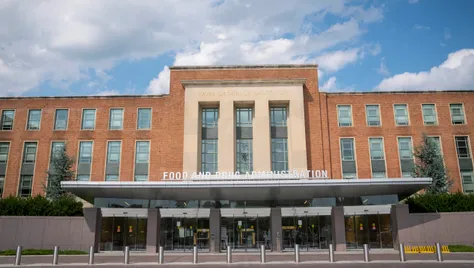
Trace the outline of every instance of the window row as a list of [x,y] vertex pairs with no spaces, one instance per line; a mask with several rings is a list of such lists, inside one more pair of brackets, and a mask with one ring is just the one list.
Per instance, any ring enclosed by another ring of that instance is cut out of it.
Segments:
[[[108,128],[111,130],[123,130],[124,108],[111,108],[109,112],[109,121]],[[136,129],[143,130],[151,129],[152,108],[138,108],[137,117],[137,122]],[[94,130],[96,123],[96,109],[82,109],[81,130]],[[42,109],[28,109],[26,129],[29,130],[39,130],[41,125]],[[68,126],[69,109],[56,109],[54,119],[53,130],[67,130]],[[2,110],[0,122],[0,130],[13,130],[15,110]]]
[[[456,136],[454,138],[461,177],[464,192],[470,193],[474,192],[473,167],[471,156],[471,151],[469,145],[469,140],[468,136]],[[368,141],[370,157],[370,165],[372,174],[372,178],[387,178],[387,171],[384,146],[384,139],[381,137],[370,137]],[[353,179],[358,177],[357,172],[355,138],[340,138],[340,151],[342,174],[342,179]],[[413,176],[414,161],[412,137],[397,137],[397,144],[401,175],[404,178],[409,178]],[[429,137],[429,142],[433,142],[437,148],[439,155],[442,155],[441,139],[437,136]]]
[[[24,145],[20,173],[20,181],[18,191],[18,195],[22,197],[31,196],[32,186],[37,155],[38,142],[25,142]],[[119,181],[122,145],[122,141],[108,141],[107,145],[105,173],[105,181]],[[91,176],[93,153],[93,141],[80,141],[77,160],[76,175],[76,181],[89,181]],[[135,148],[134,181],[147,181],[149,176],[150,141],[136,141]],[[4,184],[6,173],[6,165],[10,149],[10,142],[0,142],[0,199],[3,193]],[[65,141],[54,141],[51,145],[51,151],[49,159],[49,172],[53,174],[57,172],[55,163],[65,152]]]
[[[382,125],[381,118],[380,105],[377,104],[365,105],[366,121],[366,126],[373,126],[377,127]],[[338,126],[343,127],[349,127],[353,126],[352,109],[352,105],[337,105]],[[393,108],[395,124],[398,126],[406,126],[410,125],[408,108],[408,104],[394,104]],[[438,118],[435,104],[422,104],[422,116],[424,125],[438,125]],[[451,124],[455,125],[466,124],[466,121],[463,104],[461,103],[456,103],[450,105]]]

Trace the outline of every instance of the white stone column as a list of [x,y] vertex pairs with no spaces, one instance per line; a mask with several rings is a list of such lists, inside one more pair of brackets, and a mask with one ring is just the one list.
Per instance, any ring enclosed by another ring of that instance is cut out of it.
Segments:
[[271,147],[270,128],[269,107],[269,103],[267,99],[255,99],[255,115],[253,125],[253,155],[254,161],[253,165],[254,171],[271,171]]
[[235,134],[234,111],[234,105],[233,100],[221,100],[219,107],[218,137],[218,172],[235,172]]

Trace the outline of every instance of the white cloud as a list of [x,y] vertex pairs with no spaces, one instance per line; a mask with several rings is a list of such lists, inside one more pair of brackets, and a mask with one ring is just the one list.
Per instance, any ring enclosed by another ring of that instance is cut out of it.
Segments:
[[165,66],[163,70],[159,73],[157,77],[151,80],[148,87],[146,91],[147,94],[155,94],[160,95],[169,93],[170,75],[170,71],[168,67],[169,66]]
[[112,89],[110,90],[106,90],[97,92],[95,95],[100,96],[105,96],[116,95],[120,95],[120,92],[118,90]]
[[413,27],[413,29],[418,30],[429,30],[432,29],[428,26],[421,25],[419,24],[415,24]]
[[409,4],[415,4],[419,2],[419,0],[408,0]]
[[320,87],[320,91],[325,92],[351,92],[355,91],[354,88],[350,87],[344,88],[340,88],[337,83],[337,78],[333,76],[332,76]]
[[319,67],[326,71],[332,72],[337,71],[341,69],[348,64],[352,63],[358,60],[360,56],[358,47],[353,49],[342,51],[338,51],[327,53],[316,58],[316,62],[318,63]]
[[[166,54],[175,57],[174,64],[198,65],[209,64],[301,63],[313,62],[315,57],[337,45],[342,50],[351,49],[365,32],[363,25],[383,19],[383,6],[372,6],[365,8],[361,5],[339,0],[306,1],[295,3],[284,0],[271,1],[271,9],[268,1],[252,2],[251,7],[242,1],[224,1],[217,6],[214,0],[192,0],[181,2],[170,0],[155,1],[151,0],[131,1],[57,0],[32,2],[27,0],[7,0],[0,3],[0,95],[20,95],[45,83],[66,88],[71,84],[82,81],[98,90],[105,85],[111,69],[121,62],[152,58]],[[340,18],[339,22],[321,29],[315,26],[327,13]],[[295,38],[283,38],[282,34],[291,33]],[[160,87],[152,86],[153,92]]]
[[447,40],[451,38],[451,33],[449,28],[445,27],[444,30],[444,39]]
[[474,76],[472,75],[474,72],[474,49],[462,49],[448,55],[448,59],[438,66],[432,67],[429,71],[425,71],[416,73],[411,73],[407,72],[402,74],[398,74],[386,79],[382,80],[375,89],[384,91],[391,90],[469,90],[474,89]]
[[377,70],[378,73],[384,76],[386,76],[390,75],[390,73],[385,63],[385,58],[381,58],[379,68]]

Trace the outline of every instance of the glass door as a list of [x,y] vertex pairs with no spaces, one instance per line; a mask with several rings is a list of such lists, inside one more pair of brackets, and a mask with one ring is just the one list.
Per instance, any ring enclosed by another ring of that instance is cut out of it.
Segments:
[[210,236],[209,227],[209,218],[197,218],[175,217],[161,218],[161,232],[160,230],[161,244],[166,251],[192,251],[194,246],[197,246],[199,250],[209,250],[209,240]]
[[125,246],[129,246],[130,250],[135,251],[146,250],[146,237],[147,219],[143,218],[123,217],[104,217],[102,220],[102,224],[100,248],[101,251],[124,251]]
[[347,249],[362,249],[364,244],[368,244],[372,248],[393,248],[392,232],[390,218],[389,214],[373,214],[369,215],[363,215],[345,216],[346,242]]

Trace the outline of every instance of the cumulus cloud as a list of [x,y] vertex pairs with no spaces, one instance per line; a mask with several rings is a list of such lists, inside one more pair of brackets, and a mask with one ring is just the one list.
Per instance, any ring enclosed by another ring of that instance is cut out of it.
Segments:
[[168,66],[165,66],[163,70],[159,73],[157,77],[151,80],[146,91],[146,93],[151,94],[155,94],[160,95],[169,93],[170,75],[170,71]]
[[411,73],[407,72],[395,75],[389,78],[382,80],[376,88],[376,90],[386,91],[391,90],[469,90],[474,89],[474,76],[472,75],[474,72],[474,49],[463,49],[449,54],[446,60],[438,66],[433,67],[429,70],[416,73]]
[[[365,33],[364,25],[383,19],[383,6],[366,6],[341,0],[304,1],[297,4],[284,0],[271,1],[271,9],[267,1],[252,2],[251,6],[243,1],[222,1],[217,4],[215,0],[192,0],[181,2],[172,0],[110,1],[76,0],[65,1],[57,0],[32,2],[27,0],[5,0],[0,6],[0,95],[21,95],[46,83],[63,87],[82,80],[86,85],[98,77],[91,78],[91,71],[99,70],[107,76],[112,68],[121,62],[155,58],[164,54],[173,56],[175,65],[283,63],[295,63],[312,62],[326,50],[342,45],[342,49],[348,49],[357,42],[359,37]],[[339,18],[339,22],[322,29],[314,27],[326,13]],[[163,92],[160,85],[166,82],[159,73],[151,82],[146,92]],[[99,82],[96,87],[104,87],[104,83]],[[292,38],[283,37],[290,32]]]
[[337,82],[337,78],[335,76],[331,76],[320,88],[320,91],[325,92],[351,92],[355,91],[353,87],[340,87]]
[[106,90],[97,92],[95,95],[100,96],[105,96],[116,95],[120,95],[120,92],[119,91],[114,89],[109,89],[111,90]]

